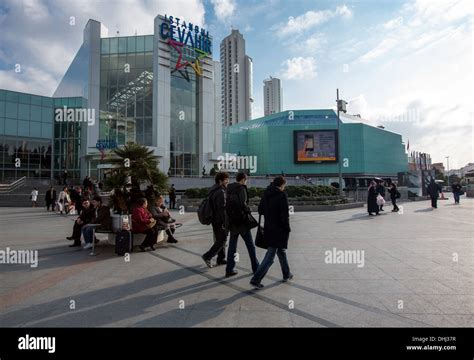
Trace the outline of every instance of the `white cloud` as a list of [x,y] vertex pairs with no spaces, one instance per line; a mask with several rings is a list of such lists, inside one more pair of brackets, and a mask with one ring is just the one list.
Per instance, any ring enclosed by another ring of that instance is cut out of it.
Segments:
[[401,16],[398,17],[393,19],[392,19],[387,22],[383,25],[385,29],[390,30],[398,27],[402,25],[403,25],[404,18]]
[[[20,63],[30,76],[16,77],[14,72],[8,78],[11,82],[2,82],[2,86],[11,90],[28,91],[30,83],[36,81],[31,77],[36,74],[46,80],[43,86],[38,89],[43,95],[52,95],[56,87],[82,43],[83,30],[89,18],[102,22],[109,30],[109,34],[113,36],[118,29],[122,36],[137,34],[142,35],[153,33],[153,20],[159,14],[165,14],[178,16],[200,26],[205,26],[205,12],[203,0],[161,0],[157,1],[139,0],[122,0],[117,3],[89,0],[72,1],[68,0],[51,0],[47,3],[43,0],[2,0],[2,7],[7,10],[7,15],[0,16],[0,27],[2,51],[0,55],[0,59],[6,67],[13,68],[14,63]],[[75,26],[69,26],[70,16],[75,16]],[[3,72],[2,79],[6,76]],[[37,87],[33,84],[32,89]]]
[[281,78],[288,80],[307,80],[315,78],[317,75],[316,67],[317,68],[315,59],[312,57],[295,57],[287,60],[282,63],[283,68],[281,71]]
[[385,38],[375,47],[367,52],[358,59],[361,62],[369,62],[378,58],[382,56],[397,46],[400,42],[401,41],[397,38]]
[[223,21],[225,21],[233,15],[235,10],[235,4],[234,0],[211,0],[212,5],[213,4],[215,13],[217,18]]
[[300,34],[306,31],[324,23],[338,16],[348,18],[352,16],[352,11],[345,5],[339,6],[334,11],[330,10],[308,11],[300,16],[294,17],[289,17],[286,24],[280,24],[274,28],[280,29],[278,33],[280,37],[296,34]]

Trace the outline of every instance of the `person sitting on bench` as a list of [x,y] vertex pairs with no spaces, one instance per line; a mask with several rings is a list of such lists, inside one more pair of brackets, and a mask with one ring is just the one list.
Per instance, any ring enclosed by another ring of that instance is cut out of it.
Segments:
[[80,238],[82,229],[84,225],[91,223],[95,216],[95,209],[91,205],[89,199],[84,199],[82,202],[82,210],[79,216],[74,223],[72,235],[66,239],[70,240],[74,240],[74,243],[68,247],[76,247],[81,245]]
[[176,220],[172,218],[168,210],[164,204],[164,200],[162,195],[159,195],[156,199],[155,205],[150,207],[150,211],[154,219],[157,220],[157,224],[158,228],[164,229],[168,237],[167,243],[177,243],[178,241],[174,238],[174,234],[176,227]]
[[149,246],[153,252],[154,246],[157,240],[157,230],[156,221],[148,210],[148,203],[146,198],[140,198],[137,202],[137,206],[132,212],[132,229],[134,233],[142,233],[147,235],[139,247],[143,252]]
[[92,203],[95,213],[94,217],[91,222],[83,227],[82,231],[86,244],[83,249],[88,249],[92,247],[92,242],[94,241],[93,236],[95,230],[112,230],[112,219],[110,213],[110,208],[102,204],[102,200],[100,196],[94,196]]

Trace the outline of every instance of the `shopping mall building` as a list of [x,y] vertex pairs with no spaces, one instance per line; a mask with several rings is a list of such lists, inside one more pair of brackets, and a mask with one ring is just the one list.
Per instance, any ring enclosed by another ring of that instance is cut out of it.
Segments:
[[256,159],[251,174],[260,176],[282,174],[311,177],[318,183],[328,183],[338,180],[339,160],[346,184],[376,176],[396,179],[397,173],[407,171],[407,157],[401,135],[351,119],[340,122],[333,110],[302,110],[288,111],[222,128],[221,109],[221,77],[219,63],[212,60],[212,38],[206,30],[169,16],[156,16],[154,26],[154,34],[144,36],[108,37],[106,28],[99,22],[90,19],[85,28],[83,43],[51,98],[0,89],[0,180],[7,181],[25,176],[29,178],[55,178],[67,170],[69,178],[81,179],[86,175],[99,178],[111,167],[110,160],[114,148],[131,142],[146,145],[158,156],[160,170],[173,176],[200,176],[204,167],[208,174],[212,167],[222,165],[222,157],[227,153]]
[[87,175],[98,177],[111,166],[108,162],[114,148],[130,142],[146,145],[158,156],[161,170],[172,175],[200,175],[204,166],[208,171],[215,163],[222,149],[222,137],[220,87],[220,66],[212,60],[212,38],[206,30],[169,16],[156,16],[154,24],[154,34],[144,36],[108,37],[107,30],[100,22],[89,20],[84,30],[83,43],[51,98],[0,89],[0,180],[16,179],[24,176],[39,178],[53,178],[67,170],[69,177],[78,179]]
[[280,174],[310,178],[316,184],[327,184],[338,182],[339,164],[340,160],[344,186],[366,186],[368,180],[377,177],[396,181],[400,172],[406,172],[408,168],[407,156],[401,135],[386,130],[381,127],[366,125],[360,118],[343,114],[340,121],[333,109],[303,110],[286,111],[225,128],[223,134],[223,152],[236,154],[242,158],[241,164],[252,163],[254,167],[254,175],[262,176]]

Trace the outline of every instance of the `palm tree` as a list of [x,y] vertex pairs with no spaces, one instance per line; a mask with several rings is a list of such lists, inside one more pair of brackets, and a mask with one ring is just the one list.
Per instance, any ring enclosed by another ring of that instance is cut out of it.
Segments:
[[[141,194],[140,185],[146,183],[154,189],[159,192],[167,189],[167,176],[158,169],[159,162],[153,151],[144,146],[132,143],[130,143],[122,147],[114,150],[115,157],[110,161],[115,167],[115,172],[113,176],[108,177],[106,183],[107,187],[115,189],[124,193]],[[131,180],[127,183],[128,179]]]

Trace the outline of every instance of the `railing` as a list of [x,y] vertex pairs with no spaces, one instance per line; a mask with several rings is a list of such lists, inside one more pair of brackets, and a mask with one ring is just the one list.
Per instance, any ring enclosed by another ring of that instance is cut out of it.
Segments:
[[0,193],[5,194],[11,193],[13,191],[19,188],[24,186],[26,182],[26,177],[23,177],[17,180],[12,183],[8,184],[0,184]]

